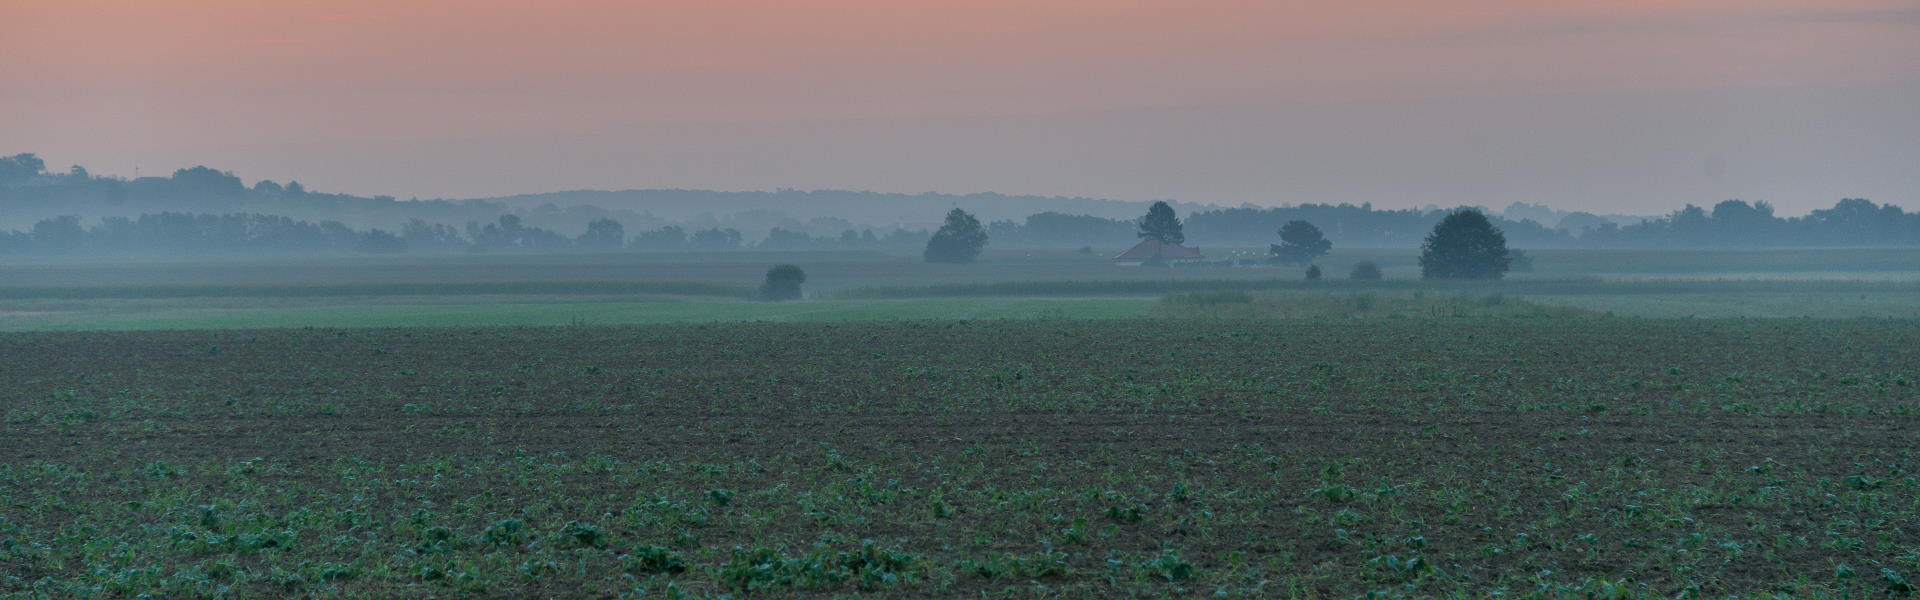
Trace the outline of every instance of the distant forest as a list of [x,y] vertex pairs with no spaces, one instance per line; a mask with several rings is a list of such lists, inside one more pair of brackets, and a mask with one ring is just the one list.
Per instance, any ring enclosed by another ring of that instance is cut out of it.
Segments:
[[[169,177],[116,178],[92,176],[81,167],[49,174],[40,158],[26,154],[0,158],[0,256],[379,253],[558,252],[916,249],[924,245],[943,212],[955,206],[982,215],[992,247],[1124,247],[1137,240],[1134,221],[1121,215],[1145,212],[1145,204],[1074,198],[878,194],[869,192],[713,192],[686,190],[563,193],[484,200],[403,200],[314,192],[297,183],[258,182],[249,188],[235,175],[203,167],[177,170]],[[1561,212],[1519,203],[1489,215],[1516,248],[1713,248],[1920,246],[1920,214],[1862,199],[1847,199],[1802,217],[1780,218],[1766,202],[1723,201],[1705,209],[1691,204],[1663,217],[1643,218]],[[1289,220],[1315,223],[1337,247],[1416,247],[1447,211],[1439,208],[1379,210],[1368,205],[1304,204],[1294,206],[1221,208],[1181,205],[1191,246],[1262,247],[1277,240],[1276,231]],[[528,203],[565,197],[624,202],[671,197],[675,202],[613,209],[587,204]],[[863,209],[884,205],[899,220],[924,212],[923,221],[875,227]],[[1022,206],[1043,209],[1022,217],[996,218]],[[646,207],[674,206],[671,222]],[[820,204],[850,212],[839,215],[819,214]],[[787,211],[816,214],[803,222]]]

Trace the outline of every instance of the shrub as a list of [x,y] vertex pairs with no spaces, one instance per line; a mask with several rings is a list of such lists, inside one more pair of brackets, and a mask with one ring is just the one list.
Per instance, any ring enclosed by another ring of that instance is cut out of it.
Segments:
[[1305,279],[1309,281],[1317,281],[1321,280],[1323,274],[1321,269],[1316,265],[1310,265],[1305,273]]
[[805,274],[799,267],[790,264],[774,266],[767,272],[765,280],[760,288],[760,296],[763,300],[776,301],[799,299],[802,295],[801,285],[807,280]]
[[1379,267],[1376,263],[1369,261],[1364,261],[1355,265],[1349,275],[1350,279],[1358,281],[1377,281],[1383,278],[1382,273]]

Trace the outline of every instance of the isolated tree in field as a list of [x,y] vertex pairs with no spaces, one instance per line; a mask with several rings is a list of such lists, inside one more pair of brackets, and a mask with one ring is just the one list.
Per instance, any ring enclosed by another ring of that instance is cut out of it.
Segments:
[[1170,205],[1163,201],[1156,201],[1150,207],[1148,213],[1138,221],[1138,237],[1156,239],[1165,244],[1181,244],[1185,241],[1182,222],[1178,219]]
[[956,208],[947,214],[945,223],[928,241],[924,255],[927,263],[965,264],[974,262],[988,241],[988,235],[976,218],[960,209]]
[[1283,243],[1269,246],[1274,261],[1285,264],[1306,264],[1321,256],[1327,255],[1333,244],[1324,237],[1320,229],[1305,220],[1294,220],[1287,223],[1277,231]]
[[802,285],[805,281],[806,275],[799,267],[789,264],[774,266],[767,273],[764,281],[759,290],[761,298],[768,301],[777,301],[799,299],[802,295]]
[[1504,234],[1479,210],[1463,209],[1447,214],[1423,242],[1420,260],[1423,279],[1499,279],[1508,271],[1511,259]]
[[1305,272],[1305,279],[1308,281],[1318,281],[1322,279],[1323,273],[1321,269],[1316,265],[1309,265],[1308,269]]
[[611,219],[601,218],[590,222],[587,227],[586,232],[577,239],[578,244],[585,249],[597,251],[616,251],[622,248],[625,243],[624,227],[618,222]]
[[1379,267],[1376,263],[1369,261],[1363,261],[1355,265],[1351,271],[1349,277],[1351,280],[1362,281],[1376,281],[1382,279],[1382,273]]

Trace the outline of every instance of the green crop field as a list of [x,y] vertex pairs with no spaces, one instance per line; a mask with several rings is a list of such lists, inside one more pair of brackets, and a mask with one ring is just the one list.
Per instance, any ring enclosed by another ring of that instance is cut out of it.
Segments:
[[[1351,319],[1162,319],[719,324],[594,327],[0,333],[0,377],[9,382],[0,418],[0,595],[27,597],[1212,597],[1865,598],[1911,595],[1920,574],[1920,470],[1913,437],[1920,418],[1920,323],[1883,320],[1649,320],[1577,315]],[[1427,307],[1382,301],[1376,309]]]
[[[1501,282],[1421,282],[1408,252],[1360,250],[1326,257],[1327,280],[1306,282],[1294,268],[1123,269],[1072,251],[991,254],[977,266],[928,265],[887,254],[512,256],[201,263],[17,265],[0,268],[0,381],[0,597],[1191,597],[1864,598],[1912,595],[1920,570],[1920,486],[1914,439],[1920,408],[1920,270],[1900,251],[1703,253],[1537,252],[1536,269]],[[774,260],[808,268],[807,300],[755,302],[757,279]],[[1361,259],[1382,263],[1385,281],[1347,281],[1345,271]]]
[[706,299],[664,298],[639,301],[624,297],[592,299],[507,297],[488,302],[405,302],[395,298],[346,298],[331,302],[231,303],[211,307],[190,302],[91,301],[50,304],[42,311],[22,310],[0,316],[0,327],[19,330],[256,329],[287,328],[605,325],[739,321],[805,322],[936,319],[1034,319],[1057,318],[1102,319],[1147,316],[1154,301],[1141,298],[936,298],[897,300],[819,301],[770,303]]

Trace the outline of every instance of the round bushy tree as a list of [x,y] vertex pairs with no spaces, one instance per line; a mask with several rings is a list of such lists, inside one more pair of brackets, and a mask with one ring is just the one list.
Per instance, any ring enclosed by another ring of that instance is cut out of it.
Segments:
[[1318,281],[1322,279],[1323,274],[1321,268],[1316,265],[1310,265],[1305,273],[1305,279],[1309,281]]
[[1447,214],[1423,242],[1420,260],[1423,278],[1432,279],[1499,279],[1508,271],[1511,259],[1503,232],[1478,210],[1464,209]]
[[1331,251],[1332,243],[1324,237],[1322,231],[1309,222],[1302,220],[1294,220],[1285,224],[1278,232],[1283,243],[1269,246],[1274,261],[1286,264],[1307,264]]
[[924,255],[926,262],[933,263],[962,264],[974,262],[988,241],[987,234],[976,217],[956,208],[947,214],[945,224],[929,239]]
[[806,276],[802,269],[789,263],[772,267],[767,273],[764,281],[760,288],[760,295],[762,299],[769,301],[777,301],[799,299],[802,295],[802,284],[806,281]]
[[1355,265],[1349,275],[1350,279],[1360,281],[1375,281],[1380,280],[1384,277],[1379,267],[1376,263],[1369,261],[1363,261]]

